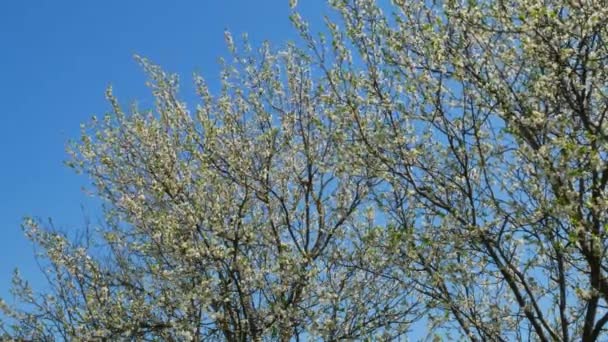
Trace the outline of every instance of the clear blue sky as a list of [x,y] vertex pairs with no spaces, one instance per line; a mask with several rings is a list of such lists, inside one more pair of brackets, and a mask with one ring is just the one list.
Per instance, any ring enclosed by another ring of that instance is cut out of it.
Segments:
[[[172,1],[148,0],[128,1],[116,0],[94,1],[68,0],[54,1],[31,0],[27,1],[0,1],[0,199],[0,296],[7,296],[12,271],[16,266],[35,284],[42,279],[33,260],[32,246],[23,236],[20,226],[23,216],[30,215],[45,219],[51,217],[56,226],[68,230],[80,229],[84,216],[80,208],[83,204],[94,222],[98,214],[98,205],[83,194],[81,187],[88,184],[86,179],[64,166],[66,141],[79,137],[79,125],[95,114],[102,114],[109,109],[103,95],[107,85],[112,84],[116,94],[124,104],[137,100],[144,107],[152,101],[145,85],[145,77],[131,56],[137,54],[147,57],[167,70],[179,73],[186,91],[192,91],[192,73],[197,72],[206,77],[212,86],[218,79],[218,57],[226,54],[223,31],[226,27],[237,37],[246,31],[254,43],[267,39],[277,45],[297,37],[288,20],[289,11],[288,0],[188,0]],[[321,15],[326,8],[322,0],[314,0],[301,9],[303,14],[317,29],[322,30]]]

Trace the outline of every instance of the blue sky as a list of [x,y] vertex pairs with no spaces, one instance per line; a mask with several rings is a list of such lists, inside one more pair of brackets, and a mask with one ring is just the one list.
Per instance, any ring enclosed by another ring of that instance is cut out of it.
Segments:
[[[30,1],[0,1],[0,157],[0,296],[6,297],[13,268],[19,267],[25,277],[35,284],[42,279],[34,262],[32,246],[23,236],[20,226],[23,217],[29,215],[44,219],[51,218],[57,227],[70,231],[81,228],[84,220],[82,205],[94,221],[99,217],[97,204],[83,193],[82,188],[88,184],[87,179],[62,165],[66,158],[65,147],[68,140],[78,138],[80,124],[87,121],[94,114],[101,115],[109,109],[104,97],[105,88],[111,84],[122,103],[136,101],[144,107],[152,101],[145,84],[145,76],[133,59],[134,54],[142,55],[163,66],[166,70],[179,73],[186,92],[192,92],[192,72],[199,72],[213,86],[218,80],[218,57],[226,54],[223,31],[227,28],[237,37],[244,32],[248,33],[253,43],[269,40],[276,45],[298,37],[288,21],[289,9],[288,0],[236,0],[124,1],[30,0]],[[322,0],[310,2],[301,11],[318,30],[322,29],[321,17],[326,8]]]

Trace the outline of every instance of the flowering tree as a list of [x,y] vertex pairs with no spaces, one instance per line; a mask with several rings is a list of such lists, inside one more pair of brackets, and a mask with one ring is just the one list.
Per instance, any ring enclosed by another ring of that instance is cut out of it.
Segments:
[[257,54],[245,45],[243,54],[237,51],[230,35],[226,37],[235,61],[224,66],[220,95],[212,96],[201,79],[196,82],[202,102],[192,113],[177,97],[177,80],[144,60],[156,102],[156,110],[124,112],[109,92],[113,113],[85,128],[82,141],[74,145],[72,165],[92,178],[98,195],[107,202],[106,227],[77,245],[33,219],[26,222],[26,233],[42,250],[50,290],[36,295],[16,273],[13,292],[24,302],[16,307],[0,306],[9,319],[3,329],[10,337],[44,339],[228,340],[233,341],[394,338],[404,335],[412,322],[424,316],[428,331],[440,338],[484,340],[599,341],[606,334],[608,318],[607,200],[608,170],[608,92],[608,10],[603,1],[553,0],[472,0],[418,1],[330,0],[337,16],[327,20],[327,35],[314,36],[295,10],[292,19],[305,44],[274,52],[265,45]]
[[381,182],[374,191],[381,208],[389,217],[383,231],[390,236],[383,245],[393,264],[402,268],[417,284],[416,289],[429,311],[429,329],[474,341],[488,340],[595,341],[606,333],[608,318],[608,289],[607,226],[608,142],[607,138],[608,86],[608,11],[603,1],[551,0],[475,0],[419,1],[395,0],[389,5],[367,0],[331,0],[340,17],[329,24],[331,46],[315,40],[297,13],[292,17],[324,73],[331,93],[330,102],[342,115],[341,119],[361,148],[350,151],[356,163]]
[[[140,61],[150,76],[156,107],[153,112],[136,109],[125,115],[110,90],[108,94],[113,112],[85,127],[81,141],[73,146],[71,165],[93,179],[97,194],[107,202],[107,228],[80,244],[70,243],[65,237],[30,219],[25,223],[27,235],[42,248],[51,289],[39,296],[16,274],[14,294],[24,303],[14,308],[3,304],[4,314],[13,319],[4,331],[16,338],[83,340],[213,340],[246,341],[305,339],[316,337],[331,340],[401,335],[417,312],[404,282],[394,282],[379,275],[390,267],[377,251],[368,251],[364,241],[375,229],[369,193],[372,184],[364,169],[351,168],[339,152],[345,137],[332,108],[323,103],[326,89],[313,82],[307,57],[293,46],[274,54],[266,45],[256,55],[245,43],[245,53],[239,54],[227,33],[228,44],[235,57],[233,64],[225,64],[220,95],[214,98],[199,77],[196,83],[202,102],[193,113],[177,98],[177,79],[144,60]],[[373,264],[375,273],[359,266]]]

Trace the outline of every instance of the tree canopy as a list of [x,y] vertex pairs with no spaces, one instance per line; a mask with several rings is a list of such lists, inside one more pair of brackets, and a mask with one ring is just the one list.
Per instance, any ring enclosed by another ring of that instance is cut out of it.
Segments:
[[213,95],[199,76],[195,80],[201,102],[193,109],[179,99],[177,78],[141,57],[156,103],[154,109],[123,109],[109,89],[107,96],[113,111],[83,127],[82,139],[72,144],[70,166],[90,177],[105,206],[105,225],[75,241],[39,220],[27,219],[24,225],[28,237],[40,248],[49,289],[38,294],[16,272],[13,291],[21,304],[0,306],[7,319],[2,327],[7,338],[45,340],[161,340],[184,341],[398,340],[421,323],[430,338],[481,341],[598,341],[606,336],[608,317],[608,162],[608,44],[608,11],[605,1],[551,0],[474,0],[416,1],[330,0],[334,12],[322,34],[315,34],[295,8],[291,17],[299,39],[276,50],[266,44],[256,49],[225,35],[233,59],[224,63],[219,93]]

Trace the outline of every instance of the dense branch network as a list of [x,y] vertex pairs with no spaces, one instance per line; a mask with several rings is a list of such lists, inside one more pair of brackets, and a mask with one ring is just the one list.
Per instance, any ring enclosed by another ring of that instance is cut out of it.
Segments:
[[37,294],[16,274],[13,291],[23,304],[14,308],[4,304],[6,337],[43,340],[191,340],[264,341],[400,339],[416,326],[438,339],[467,339],[473,341],[600,341],[606,333],[608,318],[608,263],[607,259],[608,111],[608,6],[602,1],[552,0],[409,1],[331,0],[335,16],[327,19],[325,34],[314,35],[295,9],[291,18],[301,42],[274,52],[267,44],[254,52],[246,42],[239,46],[226,34],[233,61],[224,63],[219,94],[213,96],[201,78],[195,79],[201,103],[191,110],[178,98],[176,77],[142,59],[157,106],[148,112],[134,108],[126,114],[109,91],[112,113],[86,127],[72,150],[72,166],[92,178],[98,196],[107,202],[105,227],[77,244],[37,220],[26,221],[26,234],[41,248],[50,291]]

